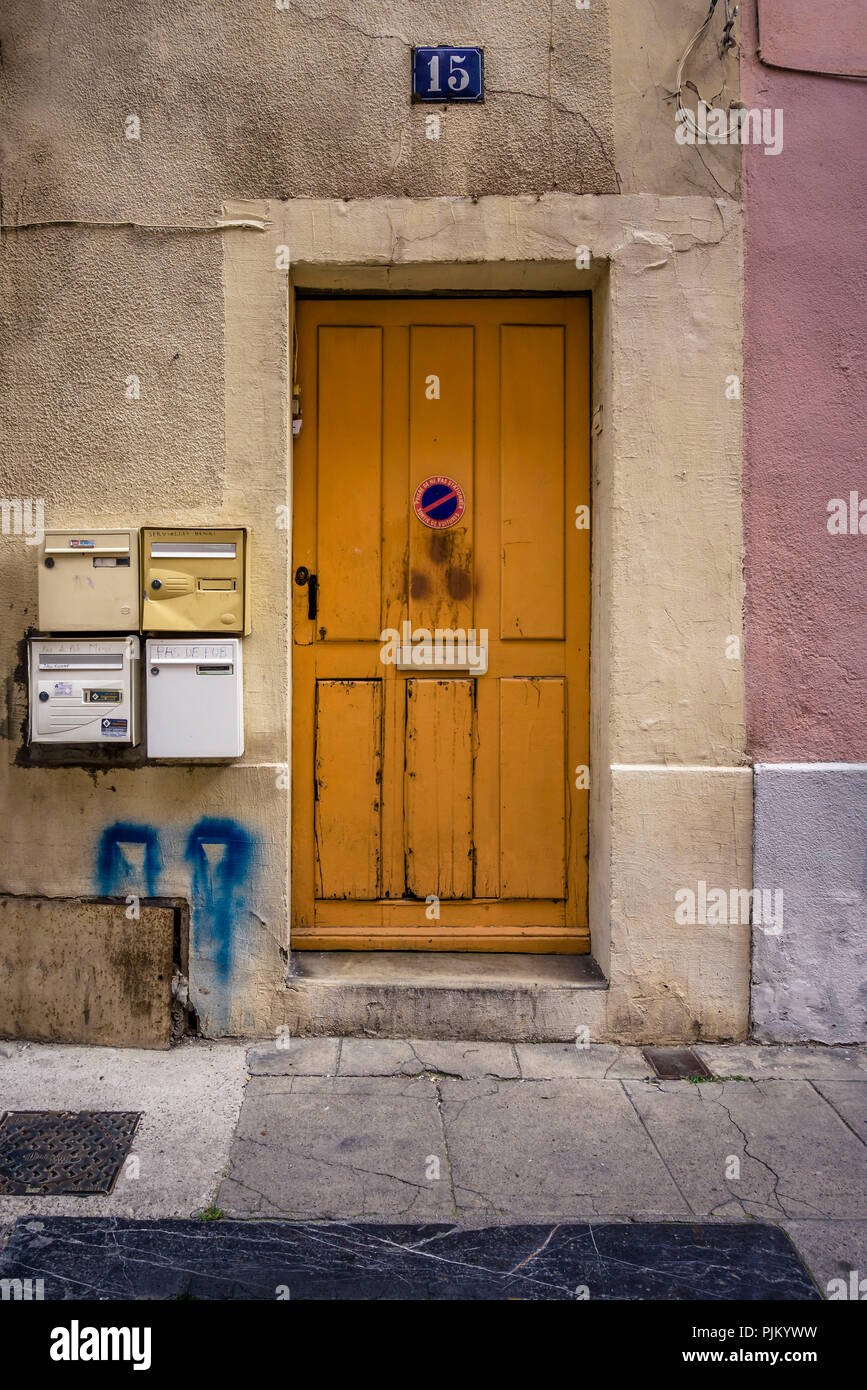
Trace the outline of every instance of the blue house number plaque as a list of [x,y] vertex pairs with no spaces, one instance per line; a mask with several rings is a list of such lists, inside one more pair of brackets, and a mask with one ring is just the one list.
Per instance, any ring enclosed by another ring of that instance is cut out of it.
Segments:
[[483,48],[475,47],[420,47],[412,49],[412,97],[414,101],[437,103],[458,102],[479,102],[484,100]]

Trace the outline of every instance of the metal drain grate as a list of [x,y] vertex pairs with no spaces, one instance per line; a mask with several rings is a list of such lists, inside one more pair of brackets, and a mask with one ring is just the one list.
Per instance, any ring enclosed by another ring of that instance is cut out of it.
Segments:
[[685,1047],[648,1047],[643,1050],[643,1054],[660,1079],[683,1079],[693,1076],[709,1079],[712,1074],[704,1062],[692,1049]]
[[141,1118],[141,1112],[97,1112],[23,1111],[6,1113],[0,1120],[0,1194],[27,1195],[97,1194],[111,1192]]

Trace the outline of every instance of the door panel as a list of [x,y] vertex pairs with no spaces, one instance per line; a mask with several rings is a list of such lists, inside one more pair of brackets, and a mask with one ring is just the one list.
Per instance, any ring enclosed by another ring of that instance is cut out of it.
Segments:
[[315,758],[316,801],[315,806],[315,837],[318,897],[324,898],[377,899],[380,891],[381,837],[380,819],[381,747],[381,683],[377,681],[318,681],[316,691]]
[[[413,482],[407,515],[410,544],[409,613],[414,627],[435,628],[472,627],[473,587],[471,534],[474,420],[474,332],[472,327],[411,327],[410,418],[410,475]],[[433,475],[449,475],[461,478],[467,507],[461,522],[445,530],[427,529],[413,515],[410,523],[412,496],[418,484]]]
[[500,891],[505,898],[558,899],[566,897],[565,742],[565,682],[559,679],[508,678],[500,681],[500,764],[501,768]]
[[502,563],[500,636],[504,638],[564,638],[564,361],[563,328],[504,325],[501,331],[501,526]]
[[318,415],[319,457],[316,524],[318,568],[330,578],[320,595],[318,623],[332,639],[376,639],[380,630],[381,525],[382,500],[382,331],[379,327],[323,326],[319,333],[319,382]]
[[[589,762],[589,533],[572,525],[576,506],[589,504],[589,314],[586,300],[300,301],[297,316],[299,377],[304,423],[294,448],[293,568],[302,565],[318,577],[319,612],[308,618],[306,589],[293,585],[293,945],[314,948],[587,951],[587,790],[575,787],[574,767]],[[401,670],[384,658],[386,631],[409,621],[412,630],[487,631],[488,672]],[[431,529],[413,510],[415,490],[432,475],[456,480],[466,508],[452,525]]]
[[406,778],[406,837],[407,889],[410,894],[423,899],[432,894],[441,899],[472,899],[472,749],[473,693],[470,680],[411,680],[407,681]]

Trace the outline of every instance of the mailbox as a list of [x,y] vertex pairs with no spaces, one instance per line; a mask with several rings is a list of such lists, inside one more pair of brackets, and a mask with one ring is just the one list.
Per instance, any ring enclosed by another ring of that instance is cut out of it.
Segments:
[[139,565],[138,532],[134,530],[47,530],[39,552],[38,587],[38,618],[40,630],[47,632],[127,632],[139,626]]
[[249,538],[246,528],[144,528],[142,532],[142,632],[249,633]]
[[242,645],[239,639],[147,640],[146,645],[147,752],[149,758],[191,759],[240,757],[244,749],[242,671]]
[[136,635],[120,638],[90,639],[30,638],[30,743],[132,745],[138,743],[138,682],[139,640]]

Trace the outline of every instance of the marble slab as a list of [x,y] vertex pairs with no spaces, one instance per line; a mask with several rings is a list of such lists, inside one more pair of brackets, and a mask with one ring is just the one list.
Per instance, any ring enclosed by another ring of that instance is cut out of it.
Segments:
[[44,1279],[44,1300],[397,1300],[430,1301],[453,1300],[813,1300],[821,1297],[783,1230],[769,1224],[614,1223],[504,1226],[469,1229],[440,1224],[394,1225],[268,1221],[263,1222],[21,1217],[0,1254],[0,1279]]

